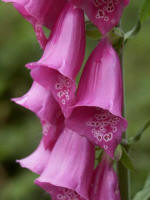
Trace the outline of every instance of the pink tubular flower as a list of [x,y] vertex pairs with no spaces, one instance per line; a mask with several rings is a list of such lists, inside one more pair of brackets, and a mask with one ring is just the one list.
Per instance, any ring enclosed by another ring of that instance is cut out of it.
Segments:
[[77,6],[82,7],[85,11],[90,20],[98,27],[102,34],[106,34],[109,31],[115,26],[119,23],[124,7],[128,5],[129,1],[130,0],[72,0]]
[[77,101],[74,107],[74,109],[70,117],[66,121],[66,126],[83,136],[85,136],[91,141],[102,148],[112,157],[113,157],[116,146],[121,142],[122,132],[126,129],[127,125],[127,121],[121,115],[123,98],[122,97],[123,93],[122,88],[122,78],[119,60],[117,54],[107,39],[105,37],[99,44],[95,49],[89,58],[86,65],[82,75],[77,93]]
[[24,0],[2,0],[5,2],[12,2],[15,8],[32,24],[34,28],[39,42],[43,48],[44,48],[47,42],[47,39],[44,34],[42,27],[43,25],[50,29],[53,27],[64,6],[67,1],[67,0]]
[[18,98],[13,98],[12,100],[16,103],[30,110],[36,114],[39,118],[42,124],[43,128],[43,140],[46,148],[49,147],[51,147],[52,148],[58,137],[60,133],[64,127],[64,117],[62,114],[60,107],[56,101],[54,99],[50,92],[36,82],[33,82],[32,86],[28,92],[23,96]]
[[46,149],[44,145],[44,143],[43,139],[42,139],[39,146],[37,148],[32,154],[23,159],[19,160],[16,161],[24,168],[26,168],[33,172],[37,174],[41,174],[45,168],[48,162],[49,158],[51,154],[51,152],[49,148]]
[[72,104],[76,87],[75,84],[75,78],[80,69],[84,57],[85,43],[85,31],[84,18],[83,11],[80,9],[75,7],[72,3],[68,3],[63,10],[61,15],[59,18],[46,46],[44,53],[41,59],[37,62],[28,64],[27,67],[31,69],[31,75],[35,81],[42,85],[46,88],[51,90],[54,97],[59,103],[63,111],[67,116],[67,108],[69,104]]
[[89,199],[89,189],[91,181],[94,164],[94,146],[88,142],[87,138],[82,137],[68,129],[64,129],[57,141],[51,153],[50,157],[49,162],[43,172],[38,179],[34,182],[41,187],[49,193],[52,197],[52,199],[57,200],[63,199],[70,200],[85,200]]
[[112,166],[112,164],[108,157],[105,155],[103,155],[102,160],[98,167],[95,169],[93,177],[93,182],[91,190],[91,200],[118,200],[122,199],[120,197],[119,186],[117,176]]

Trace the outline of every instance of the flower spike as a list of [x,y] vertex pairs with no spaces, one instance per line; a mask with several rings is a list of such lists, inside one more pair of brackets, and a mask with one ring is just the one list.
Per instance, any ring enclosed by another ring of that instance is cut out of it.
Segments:
[[82,137],[68,129],[65,129],[58,139],[51,153],[50,157],[49,162],[43,172],[38,179],[35,180],[35,183],[41,187],[49,193],[53,197],[51,198],[57,200],[62,199],[68,199],[72,200],[76,199],[81,200],[89,200],[89,192],[90,186],[94,165],[94,146],[88,142],[87,138]]
[[42,57],[38,62],[27,64],[26,66],[31,69],[31,75],[34,80],[46,88],[51,90],[54,97],[57,100],[66,116],[68,115],[67,109],[68,105],[73,104],[74,95],[76,88],[75,83],[75,79],[80,69],[84,57],[85,45],[85,28],[83,11],[80,9],[75,7],[72,3],[68,3],[63,10],[50,37],[45,49],[44,53]]
[[122,88],[122,77],[119,58],[117,54],[109,42],[105,37],[98,45],[92,53],[87,62],[80,81],[79,86],[77,93],[77,101],[73,108],[74,108],[70,118],[66,119],[66,124],[69,128],[73,130],[79,134],[86,137],[95,144],[99,146],[105,150],[111,157],[113,157],[116,146],[121,142],[123,130],[124,132],[127,127],[127,122],[122,116],[123,91]]

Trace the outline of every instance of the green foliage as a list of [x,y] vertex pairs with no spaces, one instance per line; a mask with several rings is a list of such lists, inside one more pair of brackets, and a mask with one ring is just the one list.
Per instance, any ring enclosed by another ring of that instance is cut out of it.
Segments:
[[140,10],[137,22],[131,29],[131,30],[127,32],[124,34],[124,38],[125,42],[132,37],[136,36],[139,32],[141,30],[141,26],[143,23],[144,22],[148,19],[149,16],[150,18],[150,0],[144,0],[140,8]]
[[137,193],[133,199],[134,200],[149,200],[150,198],[150,175],[149,175],[146,181],[144,188]]
[[104,151],[98,147],[96,147],[95,150],[96,154],[95,152],[95,168],[100,162]]
[[141,22],[139,19],[135,26],[133,26],[133,28],[129,31],[124,34],[124,38],[125,42],[130,38],[137,35],[139,32],[141,28]]
[[86,23],[86,35],[90,38],[94,40],[100,40],[101,36],[102,36],[97,27],[92,24],[93,23],[87,22]]
[[146,122],[143,127],[139,130],[135,136],[129,139],[129,144],[132,144],[139,141],[141,138],[143,134],[150,126],[150,120]]
[[130,155],[128,153],[125,149],[126,148],[122,147],[122,155],[120,161],[126,168],[132,171],[135,171],[135,168],[132,160],[131,159]]
[[119,144],[116,149],[115,152],[115,160],[118,161],[121,159],[122,155],[122,148],[121,144]]
[[144,0],[140,11],[140,18],[141,22],[143,22],[147,20],[148,18],[149,16],[150,18],[150,0]]
[[[41,126],[35,115],[28,111],[11,102],[10,98],[23,95],[28,89],[32,82],[28,71],[24,66],[27,62],[35,61],[39,59],[42,53],[37,42],[31,25],[24,20],[19,13],[17,13],[13,7],[0,2],[0,69],[0,200],[46,200],[51,198],[42,190],[39,190],[33,183],[35,176],[33,173],[27,173],[27,170],[22,169],[19,165],[15,163],[15,160],[26,156],[32,152],[36,148],[41,136]],[[132,41],[128,43],[125,53],[124,64],[126,77],[127,115],[129,123],[128,131],[130,135],[128,136],[133,136],[139,126],[150,117],[150,95],[149,91],[150,81],[150,66],[149,68],[150,59],[149,55],[150,49],[150,39],[149,35],[150,31],[150,24],[145,22],[140,33]],[[150,139],[150,135],[147,129],[146,131],[145,137],[142,137],[142,141],[133,147],[134,152],[131,152],[136,168],[136,172],[132,172],[132,190],[135,194],[143,184],[145,177],[149,172],[150,161],[149,157],[150,147],[149,143]],[[135,16],[138,10],[141,0],[132,0],[130,5],[126,10],[124,23],[127,30],[131,29],[131,26],[137,22]],[[98,41],[91,41],[91,37],[89,37],[87,43],[86,60]]]

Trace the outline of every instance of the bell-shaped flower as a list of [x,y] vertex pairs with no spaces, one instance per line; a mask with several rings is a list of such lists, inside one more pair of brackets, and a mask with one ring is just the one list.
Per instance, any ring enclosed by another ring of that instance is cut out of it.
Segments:
[[38,62],[28,64],[27,67],[31,69],[31,75],[34,80],[46,88],[51,90],[54,97],[57,100],[66,116],[67,114],[67,109],[68,105],[72,104],[74,98],[74,94],[76,89],[75,83],[75,79],[80,69],[84,57],[85,45],[85,28],[83,11],[81,9],[77,8],[71,3],[67,3],[60,16],[57,22],[55,27],[52,32],[42,57]]
[[101,163],[98,166],[95,170],[93,175],[93,179],[92,183],[90,199],[93,200],[120,200],[120,194],[118,180],[116,173],[113,168],[111,160],[105,155],[103,155]]
[[103,38],[90,56],[86,64],[80,81],[76,99],[77,100],[70,118],[66,119],[66,125],[71,129],[81,135],[87,137],[91,141],[102,148],[112,157],[113,157],[116,146],[121,142],[123,130],[124,132],[127,127],[127,122],[122,116],[123,91],[122,86],[122,75],[121,71],[119,58],[117,54],[109,42],[106,38]]
[[40,177],[35,180],[35,183],[48,192],[52,197],[52,199],[57,200],[63,199],[68,200],[85,200],[89,199],[89,191],[93,172],[94,164],[94,146],[84,137],[82,137],[77,134],[66,128],[61,134],[56,143],[51,153],[50,157],[49,162]]
[[108,32],[115,26],[119,23],[121,17],[123,12],[123,9],[128,5],[129,1],[130,0],[72,0],[77,6],[82,7],[85,11],[90,20],[98,27],[102,34],[106,34]]
[[13,98],[12,100],[16,103],[30,110],[36,114],[39,118],[41,122],[43,129],[43,140],[46,148],[48,146],[53,147],[53,146],[62,130],[64,127],[64,117],[62,113],[59,105],[54,99],[50,91],[49,91],[40,85],[36,82],[33,82],[32,86],[28,92],[23,96],[18,98]]
[[17,160],[18,163],[24,168],[26,168],[33,172],[37,174],[41,174],[47,165],[47,164],[49,160],[49,158],[51,154],[51,150],[49,148],[45,148],[43,138],[42,139],[39,145],[35,151],[30,155],[25,158],[21,159],[22,160]]
[[56,23],[57,19],[61,12],[67,1],[67,0],[24,0],[1,0],[5,2],[9,2],[13,3],[14,7],[32,24],[35,30],[36,35],[38,40],[41,45],[44,49],[47,42],[47,39],[44,34],[42,27],[42,26],[46,26],[49,29],[51,29],[54,25]]

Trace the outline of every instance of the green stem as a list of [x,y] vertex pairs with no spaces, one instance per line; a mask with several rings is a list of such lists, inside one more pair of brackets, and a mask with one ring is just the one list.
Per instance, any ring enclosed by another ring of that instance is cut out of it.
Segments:
[[[129,200],[131,199],[130,190],[130,174],[129,170],[125,167],[124,166],[120,161],[119,163],[118,161],[117,166],[119,181],[119,185],[120,189],[121,197],[122,200]],[[124,45],[124,41],[123,41],[121,50],[120,54],[120,58],[122,69],[123,86],[124,90],[123,93],[124,93],[123,97],[124,95],[123,102],[123,111],[122,113],[125,118],[125,109],[126,111],[125,106],[126,108],[125,103],[125,78],[124,80],[125,75],[124,70],[125,72],[123,65],[123,61]],[[126,131],[123,135],[123,138],[127,139],[127,134]],[[127,151],[129,150],[125,145],[124,147]]]

